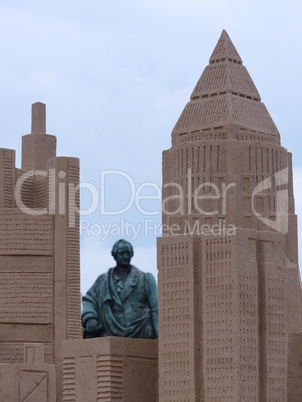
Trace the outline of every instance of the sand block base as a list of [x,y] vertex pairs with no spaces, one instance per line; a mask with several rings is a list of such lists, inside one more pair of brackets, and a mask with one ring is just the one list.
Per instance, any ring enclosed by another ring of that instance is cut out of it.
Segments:
[[81,340],[63,341],[63,401],[87,402],[94,401],[153,402],[158,401],[158,386],[157,381],[158,371],[157,367],[158,357],[158,342],[154,340],[146,340],[111,337]]

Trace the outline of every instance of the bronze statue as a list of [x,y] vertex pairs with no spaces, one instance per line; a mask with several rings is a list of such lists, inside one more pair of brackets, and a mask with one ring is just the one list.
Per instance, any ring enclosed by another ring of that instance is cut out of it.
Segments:
[[124,240],[119,240],[114,245],[111,253],[116,262],[116,266],[108,270],[105,274],[101,274],[83,298],[82,324],[84,328],[84,338],[113,336],[148,339],[158,339],[158,321],[157,288],[155,280],[152,274],[143,272],[129,263],[134,254],[132,245],[128,242]]

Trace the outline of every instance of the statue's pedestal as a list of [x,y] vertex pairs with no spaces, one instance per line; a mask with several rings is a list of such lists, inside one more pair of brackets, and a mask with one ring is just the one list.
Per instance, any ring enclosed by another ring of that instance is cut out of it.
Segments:
[[111,337],[67,341],[63,341],[63,390],[62,401],[88,402],[93,401],[154,402],[158,401],[158,342],[154,340],[148,340]]

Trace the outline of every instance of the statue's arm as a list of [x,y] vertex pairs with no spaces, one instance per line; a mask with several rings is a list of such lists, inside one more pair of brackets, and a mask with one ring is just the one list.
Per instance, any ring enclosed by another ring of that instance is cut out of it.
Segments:
[[98,322],[99,315],[98,312],[98,299],[99,281],[99,277],[94,284],[87,292],[85,296],[83,296],[82,322],[83,327],[85,328],[89,326],[88,323],[92,323],[96,321]]
[[151,315],[151,318],[155,334],[156,339],[158,339],[158,300],[157,287],[155,279],[153,275],[147,272],[146,277],[146,285],[147,297]]

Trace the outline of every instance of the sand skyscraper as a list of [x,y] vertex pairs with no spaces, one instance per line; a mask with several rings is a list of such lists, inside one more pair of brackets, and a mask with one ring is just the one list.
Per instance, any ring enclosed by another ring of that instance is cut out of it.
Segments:
[[301,330],[301,292],[297,253],[297,228],[293,196],[291,154],[280,145],[280,135],[239,55],[226,32],[223,31],[206,67],[172,132],[172,147],[163,153],[163,213],[164,235],[158,242],[159,296],[159,313],[160,327],[159,348],[160,402],[203,401],[209,402],[278,401],[287,401],[288,344],[292,332]]

